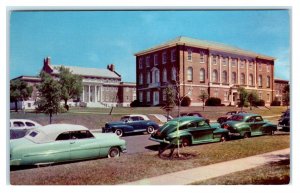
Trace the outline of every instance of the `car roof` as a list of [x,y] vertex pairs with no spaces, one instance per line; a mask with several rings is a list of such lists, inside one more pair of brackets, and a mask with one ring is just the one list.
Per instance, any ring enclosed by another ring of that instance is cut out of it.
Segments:
[[190,116],[183,116],[181,117],[180,117],[172,119],[172,121],[186,122],[187,121],[195,121],[206,120],[206,119],[202,117]]
[[131,117],[135,116],[139,116],[144,118],[144,120],[150,120],[148,116],[141,114],[132,114],[128,115],[125,115],[121,117],[127,116]]
[[241,116],[245,117],[256,116],[261,116],[259,114],[251,113],[237,113],[239,114],[235,114],[231,116]]
[[10,119],[10,121],[18,121],[25,122],[29,122],[38,123],[34,121],[33,120],[25,119]]
[[67,124],[52,124],[44,126],[32,130],[38,133],[38,135],[34,137],[32,137],[29,135],[28,135],[25,137],[36,143],[45,143],[55,141],[55,140],[59,134],[66,132],[75,131],[89,130],[89,129],[81,125]]

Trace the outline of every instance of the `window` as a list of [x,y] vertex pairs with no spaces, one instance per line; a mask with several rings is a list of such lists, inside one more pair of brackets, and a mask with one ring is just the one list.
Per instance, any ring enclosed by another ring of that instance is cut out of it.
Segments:
[[154,65],[158,65],[158,55],[156,53],[154,56]]
[[227,83],[227,73],[228,72],[224,71],[222,73],[222,83]]
[[142,69],[143,63],[143,58],[139,58],[139,69]]
[[228,101],[228,91],[225,91],[224,94],[224,101]]
[[241,80],[240,84],[242,85],[245,85],[245,74],[243,73],[241,73],[240,82]]
[[32,131],[29,135],[29,136],[34,137],[39,133],[35,131]]
[[31,103],[28,103],[27,106],[29,109],[31,107]]
[[262,87],[262,75],[259,75],[258,78],[258,86],[261,87]]
[[259,71],[262,71],[262,64],[260,63],[258,63],[258,67]]
[[92,138],[94,137],[90,132],[86,130],[81,130],[83,131],[74,131],[70,132],[70,138],[73,139],[83,139]]
[[267,67],[267,72],[270,72],[270,65],[267,64],[266,69]]
[[200,69],[200,82],[205,82],[205,69],[201,68],[203,69]]
[[251,73],[249,76],[248,83],[248,85],[253,86],[254,85],[253,76]]
[[270,102],[270,95],[271,94],[267,93],[267,102]]
[[160,82],[160,73],[158,69],[154,71],[154,83],[156,83]]
[[259,96],[260,101],[262,98],[262,92],[259,92],[258,94]]
[[166,93],[166,89],[163,89],[163,101],[166,101],[167,97]]
[[218,90],[216,88],[214,91],[214,97],[216,97],[217,99],[218,95]]
[[244,68],[245,64],[245,60],[241,60],[240,63],[240,68]]
[[193,79],[193,68],[192,67],[188,67],[187,72],[187,81],[192,81]]
[[249,65],[249,69],[252,69],[253,67],[253,62],[250,62]]
[[270,76],[267,76],[267,88],[270,88]]
[[176,50],[172,50],[171,53],[171,59],[172,61],[176,61]]
[[146,67],[149,67],[150,65],[150,56],[147,56],[146,59]]
[[30,122],[25,122],[26,126],[32,127],[36,125],[35,124]]
[[143,102],[143,92],[141,90],[139,93],[139,102]]
[[13,127],[23,127],[26,125],[22,122],[17,121],[13,122]]
[[216,65],[217,63],[217,56],[213,55],[212,62],[212,64]]
[[190,61],[192,61],[192,50],[188,50],[188,56],[187,60]]
[[167,72],[165,68],[163,70],[163,82],[167,82]]
[[149,71],[148,73],[147,71],[147,84],[150,84],[151,80],[150,76],[151,76]]
[[236,66],[236,60],[238,60],[233,58],[231,61],[231,66],[234,67]]
[[177,72],[176,73],[176,68],[174,67],[172,67],[172,80],[176,80]]
[[212,76],[212,82],[217,83],[218,81],[218,74],[217,70],[214,70]]
[[200,63],[204,63],[204,54],[201,50],[200,55]]
[[162,62],[164,65],[167,61],[167,53],[165,52],[163,52],[162,57]]
[[143,74],[141,73],[139,77],[139,84],[143,84]]
[[67,140],[71,139],[70,138],[70,133],[69,132],[66,132],[59,134],[57,138],[56,137],[56,141]]
[[222,65],[225,66],[227,65],[227,58],[223,57],[222,58]]
[[255,116],[255,122],[259,122],[263,121],[262,117],[261,116],[257,116],[256,118]]
[[150,102],[150,91],[147,91],[147,102]]
[[234,84],[238,83],[237,82],[236,72],[232,72],[232,78],[231,76],[232,80],[233,85]]

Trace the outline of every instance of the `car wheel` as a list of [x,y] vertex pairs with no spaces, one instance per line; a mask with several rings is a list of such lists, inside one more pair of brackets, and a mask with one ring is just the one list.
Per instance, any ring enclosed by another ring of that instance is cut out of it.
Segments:
[[190,145],[190,140],[187,138],[182,138],[181,145],[183,147],[191,146]]
[[229,136],[223,135],[222,135],[220,139],[220,142],[224,142],[227,141],[228,137]]
[[154,133],[154,127],[152,126],[148,126],[147,131],[148,134],[150,134]]
[[108,153],[108,158],[112,158],[119,157],[120,156],[120,152],[119,148],[115,147],[111,147]]
[[123,135],[123,133],[122,129],[116,129],[115,132],[116,135],[120,137],[124,136]]
[[245,138],[249,138],[251,136],[250,132],[246,132],[246,134],[245,132],[243,137]]

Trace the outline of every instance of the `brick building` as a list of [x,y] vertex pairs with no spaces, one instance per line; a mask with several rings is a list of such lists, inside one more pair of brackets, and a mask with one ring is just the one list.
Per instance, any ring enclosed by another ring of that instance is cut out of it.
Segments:
[[285,100],[284,96],[286,93],[284,89],[288,84],[289,86],[289,81],[276,78],[274,80],[275,97],[275,98],[282,103],[280,104],[283,105],[287,105],[286,101]]
[[136,58],[136,72],[137,94],[138,100],[144,104],[152,105],[163,104],[166,99],[165,92],[165,88],[169,85],[180,84],[179,92],[181,96],[187,95],[191,98],[193,106],[202,105],[198,98],[199,94],[203,91],[207,92],[210,97],[219,97],[224,105],[236,105],[238,101],[238,96],[237,87],[242,86],[248,90],[257,90],[259,98],[265,100],[266,105],[270,105],[274,97],[274,66],[275,58],[230,46],[218,43],[205,41],[186,37],[179,37],[167,42],[139,52],[135,54]]
[[[136,83],[129,83],[121,82],[121,75],[115,71],[115,67],[113,64],[107,65],[107,69],[89,68],[75,66],[57,65],[52,65],[50,57],[44,58],[44,64],[41,70],[50,74],[51,76],[56,77],[58,76],[58,67],[63,66],[69,68],[72,73],[82,76],[83,92],[79,99],[69,100],[68,104],[72,106],[102,107],[121,106],[125,107],[129,106],[132,101],[136,99]],[[20,79],[26,82],[31,86],[33,86],[33,91],[32,95],[28,101],[24,101],[25,109],[35,109],[35,102],[38,97],[38,93],[36,87],[36,85],[40,84],[41,80],[39,77],[20,76],[14,79]],[[11,104],[11,109],[15,106]]]

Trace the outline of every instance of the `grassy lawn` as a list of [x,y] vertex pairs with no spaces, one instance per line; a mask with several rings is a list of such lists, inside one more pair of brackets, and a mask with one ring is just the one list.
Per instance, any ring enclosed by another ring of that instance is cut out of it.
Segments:
[[193,185],[234,185],[238,184],[243,185],[253,184],[260,185],[270,185],[285,184],[289,184],[290,180],[290,161],[289,159],[287,160],[283,160],[278,162],[270,163],[266,165],[258,167],[254,169],[251,169],[227,175],[199,182],[193,183]]
[[[114,108],[112,111],[112,115],[109,115],[111,108],[78,108],[72,107],[69,112],[56,115],[53,116],[53,123],[63,123],[78,124],[83,125],[91,129],[97,129],[102,128],[105,124],[107,122],[119,120],[122,115],[127,114],[146,114],[157,113],[166,114],[160,107],[128,108]],[[182,107],[180,112],[200,112],[204,116],[212,120],[215,120],[219,117],[225,114],[226,112],[239,109],[235,107],[205,107],[204,112],[201,107]],[[12,112],[10,114],[10,118],[21,118],[30,119],[38,122],[44,125],[49,124],[49,119],[48,115],[42,114],[37,114],[33,112],[26,112],[25,114],[21,112],[18,113]],[[261,108],[262,109],[254,108],[251,110],[248,108],[244,108],[245,111],[250,112],[257,113],[263,116],[278,115],[282,112],[286,110],[286,107],[271,107],[271,109]],[[175,117],[177,114],[177,109],[175,109],[170,113]],[[268,120],[276,122],[278,118],[268,118]]]
[[[23,170],[11,171],[10,176],[11,184],[15,185],[20,184],[26,185],[27,184],[76,184],[119,184],[133,181],[177,171],[193,168],[220,162],[232,160],[282,149],[290,147],[290,136],[287,134],[257,137],[246,139],[239,139],[230,141],[223,143],[214,143],[189,147],[180,149],[181,153],[192,155],[190,159],[180,160],[174,159],[172,160],[159,158],[156,151],[145,153],[129,155],[123,155],[119,158],[115,159],[99,159],[66,164],[56,165],[48,167]],[[278,169],[275,167],[265,169],[271,172]],[[238,180],[231,183],[235,184],[242,183]],[[259,170],[264,173],[264,169]],[[285,170],[289,170],[287,167]]]

